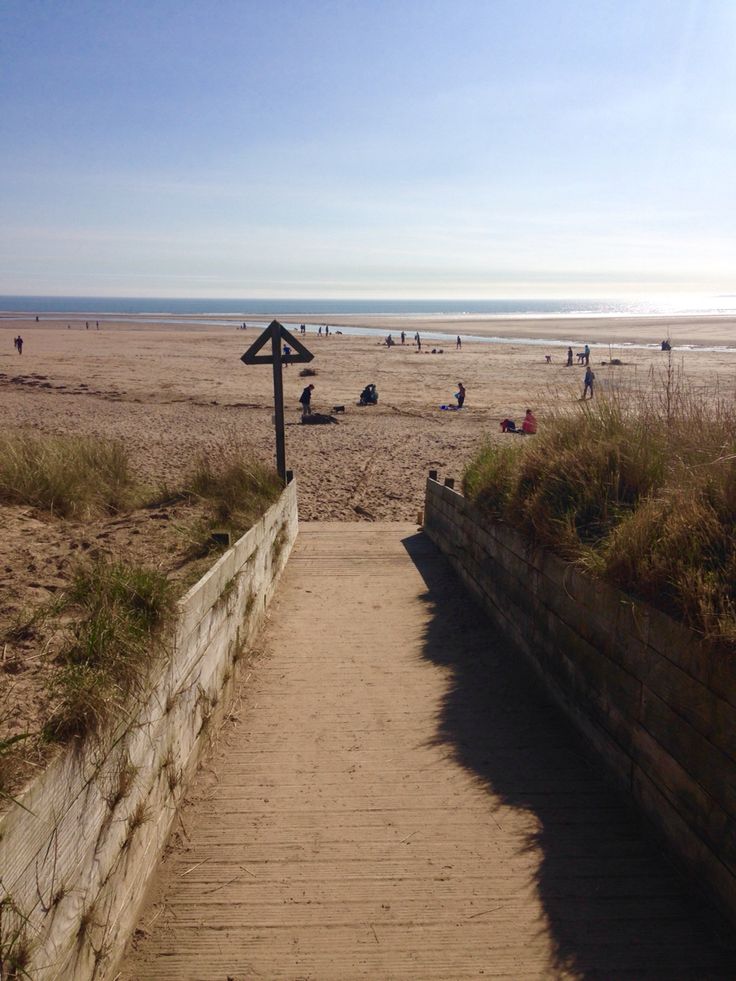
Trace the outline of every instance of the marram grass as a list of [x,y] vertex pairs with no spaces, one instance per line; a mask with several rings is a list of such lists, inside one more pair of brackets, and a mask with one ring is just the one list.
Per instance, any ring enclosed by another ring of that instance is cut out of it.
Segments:
[[536,437],[507,436],[483,447],[469,463],[464,476],[464,491],[491,520],[504,520],[538,542],[679,619],[711,641],[736,651],[736,407],[733,398],[698,393],[669,378],[638,397],[610,395],[586,403],[571,413],[556,413],[544,420]]

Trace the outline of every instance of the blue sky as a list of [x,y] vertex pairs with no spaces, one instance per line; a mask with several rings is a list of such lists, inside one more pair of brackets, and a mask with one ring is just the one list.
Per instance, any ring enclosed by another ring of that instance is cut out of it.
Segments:
[[212,297],[484,297],[607,296],[661,292],[736,293],[736,2],[732,0],[440,0],[174,2],[5,0],[0,7],[0,293]]

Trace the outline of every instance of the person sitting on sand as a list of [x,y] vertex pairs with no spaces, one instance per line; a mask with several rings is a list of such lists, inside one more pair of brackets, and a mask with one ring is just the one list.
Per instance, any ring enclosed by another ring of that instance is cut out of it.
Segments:
[[466,395],[466,390],[462,382],[458,382],[458,392],[454,394],[458,404],[458,409],[463,407]]
[[303,391],[300,397],[299,401],[302,407],[302,417],[311,415],[311,393],[315,386],[310,383]]
[[503,433],[515,433],[520,431],[516,427],[514,420],[506,418],[501,421],[500,425]]
[[368,405],[374,405],[378,403],[378,393],[375,384],[371,383],[364,388],[359,397],[359,405],[363,406]]
[[536,434],[537,430],[537,421],[531,409],[527,408],[526,411],[521,430],[525,434]]

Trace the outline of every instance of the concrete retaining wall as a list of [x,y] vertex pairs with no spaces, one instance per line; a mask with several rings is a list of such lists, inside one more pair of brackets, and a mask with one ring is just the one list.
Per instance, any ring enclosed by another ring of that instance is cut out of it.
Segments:
[[732,919],[736,920],[736,661],[708,650],[693,633],[664,614],[599,581],[589,578],[551,553],[533,548],[516,529],[484,519],[459,493],[430,479],[426,488],[425,529],[499,627],[525,655],[556,700],[657,827],[692,874]]
[[253,529],[246,533],[180,601],[171,657],[153,672],[149,696],[131,720],[121,724],[103,746],[90,743],[65,752],[32,784],[22,798],[23,808],[15,805],[0,821],[0,960],[5,978],[13,953],[19,956],[26,945],[31,954],[27,974],[35,980],[109,978],[139,913],[144,892],[167,839],[178,802],[197,763],[209,732],[222,716],[230,697],[234,664],[255,636],[298,531],[296,486],[293,482]]

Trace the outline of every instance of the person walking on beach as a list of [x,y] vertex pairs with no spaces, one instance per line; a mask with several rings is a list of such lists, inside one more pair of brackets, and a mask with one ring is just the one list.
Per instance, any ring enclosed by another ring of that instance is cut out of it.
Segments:
[[457,407],[459,409],[463,407],[465,399],[466,394],[466,390],[462,382],[458,382],[458,391],[455,395],[458,404]]
[[456,341],[456,350],[461,350],[462,347],[462,343],[460,335],[458,335]]
[[589,365],[586,368],[584,379],[584,389],[582,399],[585,400],[587,391],[590,391],[590,398],[593,399],[593,388],[595,376]]
[[23,347],[23,339],[19,334],[16,340],[16,347],[19,355],[22,355]]
[[418,330],[415,334],[415,342],[419,351],[421,351],[421,339]]
[[302,418],[311,415],[311,395],[314,388],[314,384],[308,384],[303,391],[300,397],[299,401],[302,407]]
[[288,345],[284,345],[283,352],[283,362],[284,366],[288,368],[290,363],[291,349]]
[[405,332],[406,331],[402,330],[400,335],[401,339],[401,344],[404,345],[405,343]]
[[567,359],[566,366],[573,366],[573,352],[572,347],[568,347],[567,354]]
[[584,347],[584,353],[583,351],[584,358],[584,362],[588,367],[590,356],[590,349],[588,344],[586,343]]

